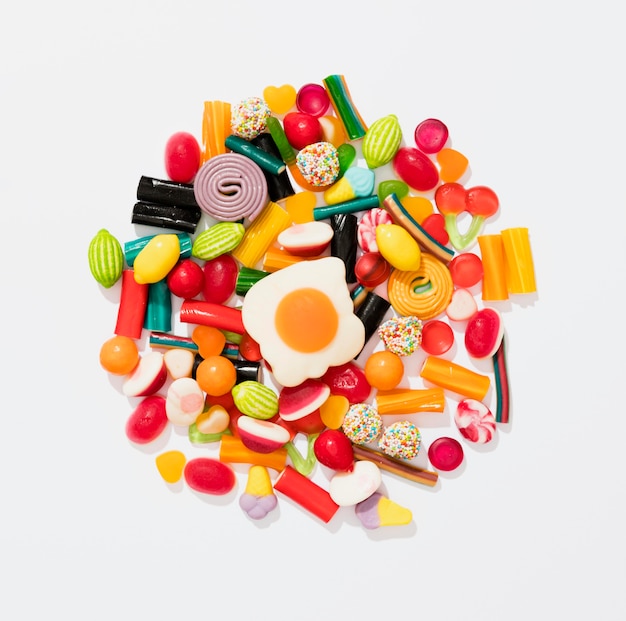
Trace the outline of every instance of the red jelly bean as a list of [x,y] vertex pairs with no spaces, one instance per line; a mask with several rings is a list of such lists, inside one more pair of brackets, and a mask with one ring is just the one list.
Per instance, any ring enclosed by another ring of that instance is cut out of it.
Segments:
[[331,389],[331,394],[345,396],[351,404],[355,404],[365,402],[371,393],[371,386],[367,379],[363,370],[354,363],[348,362],[345,364],[329,368],[321,378]]
[[427,154],[433,154],[439,152],[445,145],[448,139],[449,134],[447,126],[439,120],[431,118],[423,121],[416,127],[414,134],[415,141],[418,148]]
[[283,118],[283,127],[285,135],[288,141],[293,148],[300,150],[309,145],[323,140],[323,128],[317,117],[307,113],[299,112],[290,112]]
[[206,301],[218,304],[223,304],[232,296],[235,291],[238,273],[238,265],[235,259],[229,254],[223,254],[213,259],[206,261],[204,268],[204,275],[203,296]]
[[415,190],[424,192],[434,189],[437,185],[439,181],[439,173],[435,165],[430,158],[417,148],[411,147],[401,147],[396,153],[393,159],[393,167],[398,177],[408,185]]
[[166,411],[166,401],[164,397],[156,395],[152,395],[142,400],[128,418],[125,429],[127,437],[133,442],[140,444],[146,444],[154,440],[161,435],[168,423]]
[[432,320],[425,322],[422,328],[422,338],[421,347],[428,355],[438,356],[450,350],[454,342],[454,335],[450,326],[445,322],[438,320]]
[[483,276],[483,267],[481,258],[473,253],[465,252],[454,257],[448,266],[452,280],[455,286],[461,288],[469,288],[475,285],[481,281]]
[[165,167],[168,177],[173,181],[179,183],[190,183],[195,176],[200,166],[201,158],[201,152],[200,147],[196,139],[192,134],[185,132],[177,132],[168,139],[165,149]]
[[219,495],[223,495],[228,493],[234,488],[236,481],[234,470],[229,466],[216,459],[205,457],[200,457],[188,461],[184,469],[184,477],[186,482],[189,487],[198,492],[206,494]]

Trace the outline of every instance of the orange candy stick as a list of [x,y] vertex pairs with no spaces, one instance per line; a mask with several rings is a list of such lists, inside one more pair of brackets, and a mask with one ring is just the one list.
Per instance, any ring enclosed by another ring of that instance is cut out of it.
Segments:
[[430,389],[396,389],[388,391],[379,391],[376,395],[376,404],[377,410],[380,415],[406,414],[425,412],[444,412],[445,403],[444,392],[442,388],[434,388]]
[[488,376],[484,376],[462,366],[442,358],[433,356],[429,356],[424,362],[423,366],[420,372],[420,377],[440,387],[470,398],[482,401],[485,397],[490,387],[491,382]]
[[508,228],[501,231],[502,241],[504,249],[505,259],[505,269],[508,291],[512,294],[524,294],[536,292],[536,286],[533,260],[528,231],[525,227]]
[[508,287],[506,277],[505,254],[503,240],[500,234],[478,236],[477,240],[480,248],[483,267],[482,298],[485,301],[499,301],[508,299]]
[[254,268],[280,233],[291,225],[292,221],[290,215],[277,203],[270,201],[267,205],[247,228],[239,245],[231,252],[232,256],[246,267]]
[[244,445],[240,438],[230,435],[223,435],[220,442],[219,460],[224,463],[241,463],[255,465],[261,465],[275,470],[279,472],[285,468],[287,457],[287,451],[284,447],[268,453],[260,453],[251,450]]
[[203,164],[212,157],[219,154],[223,154],[229,152],[225,145],[225,138],[232,134],[231,123],[231,104],[226,102],[218,101],[205,101],[202,123],[202,135],[203,151],[201,157],[201,164]]

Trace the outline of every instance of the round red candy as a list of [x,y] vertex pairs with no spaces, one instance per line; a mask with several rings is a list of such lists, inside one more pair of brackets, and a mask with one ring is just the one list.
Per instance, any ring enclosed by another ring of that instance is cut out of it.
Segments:
[[311,114],[300,112],[290,112],[283,118],[283,126],[286,138],[291,146],[297,150],[301,150],[308,145],[323,141],[323,129],[319,119]]
[[448,266],[452,280],[455,286],[461,288],[470,288],[480,282],[483,276],[483,267],[481,258],[474,253],[466,252],[453,257]]
[[177,132],[168,139],[165,149],[165,166],[166,172],[170,180],[179,183],[190,183],[194,178],[200,166],[201,158],[201,152],[200,147],[195,137],[191,134],[187,132]]
[[196,297],[202,290],[204,283],[204,273],[202,267],[192,259],[183,259],[170,271],[166,279],[167,285],[172,294],[184,299],[190,299]]
[[454,335],[450,326],[445,322],[438,320],[431,320],[424,323],[422,330],[422,338],[421,347],[428,355],[438,356],[443,354],[449,350],[454,343]]
[[431,444],[428,450],[428,457],[433,467],[442,471],[451,471],[457,468],[462,463],[464,456],[463,449],[460,443],[455,439],[448,437],[440,437]]
[[418,149],[413,147],[400,147],[393,158],[393,167],[398,177],[408,185],[415,190],[424,192],[434,189],[437,185],[439,181],[439,173],[434,163],[428,156]]
[[330,106],[330,99],[325,88],[318,84],[311,83],[303,86],[299,89],[296,98],[296,106],[299,111],[317,117],[324,115]]
[[354,270],[358,282],[365,287],[370,288],[374,288],[383,283],[389,277],[391,270],[390,264],[386,261],[382,255],[377,252],[366,252],[357,259]]
[[437,119],[430,118],[421,122],[415,129],[414,136],[417,147],[425,153],[432,154],[439,152],[445,145],[448,139],[449,132],[447,127],[444,123]]

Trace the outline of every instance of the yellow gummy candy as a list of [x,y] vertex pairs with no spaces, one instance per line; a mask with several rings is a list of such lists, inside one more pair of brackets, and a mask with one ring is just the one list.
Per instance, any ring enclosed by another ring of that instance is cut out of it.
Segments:
[[248,473],[248,478],[245,490],[246,493],[255,496],[263,496],[272,494],[273,490],[268,470],[265,466],[256,464],[251,466]]
[[401,506],[385,497],[380,497],[377,509],[380,521],[380,526],[393,526],[409,524],[412,520],[412,512],[408,509]]
[[186,458],[182,452],[175,450],[171,450],[157,456],[155,460],[158,471],[164,480],[168,483],[176,483],[181,479],[186,462]]

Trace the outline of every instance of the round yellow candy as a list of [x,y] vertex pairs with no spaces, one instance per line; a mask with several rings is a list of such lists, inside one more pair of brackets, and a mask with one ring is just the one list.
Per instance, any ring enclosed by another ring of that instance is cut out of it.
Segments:
[[417,241],[412,237],[408,231],[401,226],[396,224],[379,224],[376,228],[376,242],[380,253],[387,261],[391,266],[401,271],[413,271],[419,268],[421,260],[421,251]]
[[176,264],[180,257],[180,243],[177,234],[157,234],[144,246],[135,259],[133,266],[135,281],[140,284],[149,284],[158,282],[164,279]]

